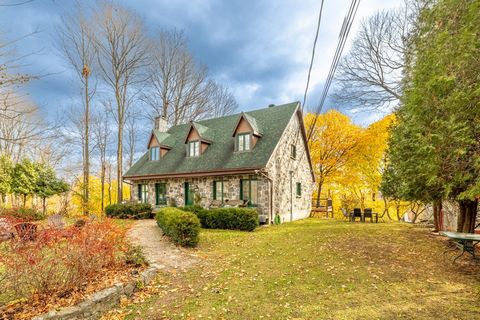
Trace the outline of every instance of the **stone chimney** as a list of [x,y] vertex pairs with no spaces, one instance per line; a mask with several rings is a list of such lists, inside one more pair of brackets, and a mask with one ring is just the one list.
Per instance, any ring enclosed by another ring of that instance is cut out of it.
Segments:
[[167,119],[163,116],[157,116],[155,119],[155,130],[157,130],[161,132],[167,132],[168,128],[169,130]]

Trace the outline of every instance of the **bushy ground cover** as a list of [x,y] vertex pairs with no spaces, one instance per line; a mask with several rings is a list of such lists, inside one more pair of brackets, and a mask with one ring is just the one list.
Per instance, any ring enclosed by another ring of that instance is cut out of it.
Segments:
[[0,242],[0,306],[0,316],[23,315],[27,317],[47,310],[53,306],[68,305],[81,299],[84,294],[129,277],[133,269],[142,267],[143,263],[142,254],[126,241],[126,228],[108,219],[100,219],[92,222],[88,221],[83,224],[72,224],[62,228],[55,228],[39,223],[35,241],[25,241],[17,237],[7,241]]

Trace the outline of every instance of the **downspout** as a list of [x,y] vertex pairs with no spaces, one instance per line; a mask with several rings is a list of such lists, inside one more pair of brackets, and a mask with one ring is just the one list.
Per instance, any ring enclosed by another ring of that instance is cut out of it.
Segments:
[[294,221],[293,220],[293,171],[288,172],[290,173],[290,222]]
[[259,170],[255,170],[255,173],[260,175],[267,179],[269,186],[269,224],[273,224],[273,179],[269,177],[267,173],[264,172]]

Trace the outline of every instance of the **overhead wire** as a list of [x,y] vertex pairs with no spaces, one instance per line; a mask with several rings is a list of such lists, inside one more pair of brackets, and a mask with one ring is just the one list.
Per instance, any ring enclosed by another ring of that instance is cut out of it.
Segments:
[[307,80],[303,98],[303,102],[301,106],[301,108],[302,112],[303,112],[307,97],[309,86],[310,81],[311,73],[313,66],[316,50],[316,46],[318,38],[321,22],[324,0],[322,0],[321,3],[318,17],[316,33],[315,36],[312,49],[311,59],[308,71]]

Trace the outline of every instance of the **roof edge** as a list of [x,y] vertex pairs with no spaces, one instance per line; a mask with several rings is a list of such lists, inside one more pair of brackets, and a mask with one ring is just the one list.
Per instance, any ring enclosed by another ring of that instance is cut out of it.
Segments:
[[158,179],[167,178],[173,178],[194,177],[217,176],[225,175],[226,174],[230,175],[235,174],[249,173],[253,173],[257,170],[263,169],[260,167],[252,167],[250,168],[239,168],[231,169],[215,170],[192,172],[173,173],[165,174],[158,174],[140,175],[136,175],[128,176],[124,175],[122,180],[136,180],[158,178]]

